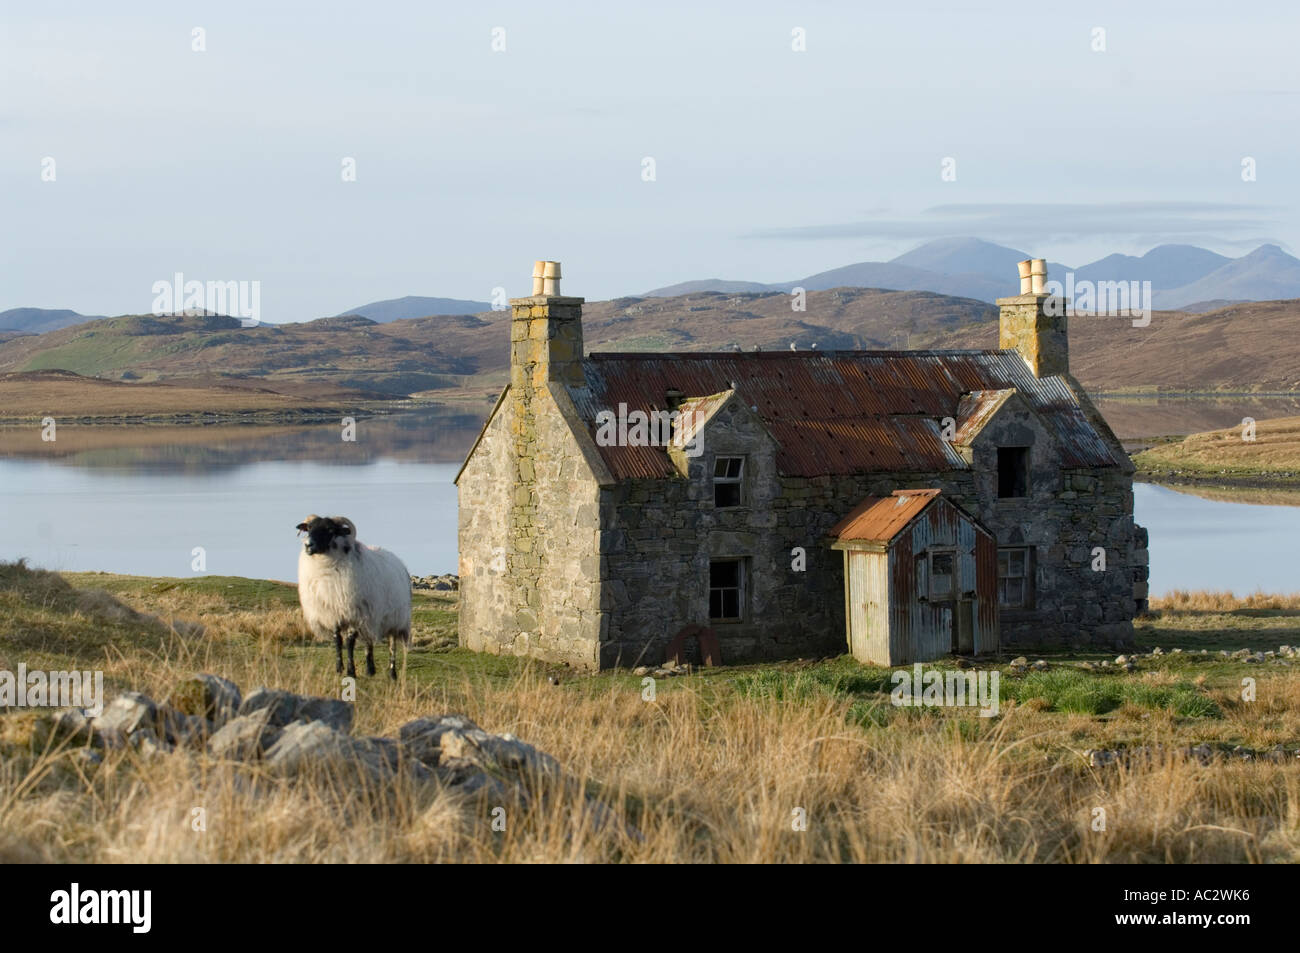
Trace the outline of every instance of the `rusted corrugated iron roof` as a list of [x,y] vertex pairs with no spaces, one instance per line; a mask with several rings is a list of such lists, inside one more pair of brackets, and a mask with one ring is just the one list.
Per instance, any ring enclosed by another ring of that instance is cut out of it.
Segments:
[[1009,388],[1000,390],[976,391],[963,396],[959,402],[956,420],[960,422],[953,442],[960,446],[968,446],[980,431],[993,417],[997,411],[1015,391]]
[[[669,389],[695,398],[735,388],[746,405],[752,407],[779,444],[777,465],[788,476],[885,472],[944,471],[969,468],[957,451],[942,438],[941,420],[951,415],[962,426],[962,397],[978,392],[1014,389],[1060,443],[1064,467],[1107,467],[1120,465],[1062,378],[1036,378],[1016,351],[882,351],[628,354],[591,354],[583,361],[587,387],[569,389],[580,414],[595,431],[595,414],[625,403],[630,410],[666,410]],[[600,451],[615,478],[666,477],[676,473],[662,446],[600,446]]]
[[889,497],[867,497],[829,531],[829,536],[840,541],[875,542],[887,543],[940,494],[939,489],[920,489],[916,490],[897,490]]

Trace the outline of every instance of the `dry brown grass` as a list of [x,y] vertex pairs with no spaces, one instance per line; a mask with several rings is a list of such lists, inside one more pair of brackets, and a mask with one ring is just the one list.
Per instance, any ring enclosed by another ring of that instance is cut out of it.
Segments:
[[[485,658],[457,651],[415,653],[400,683],[362,679],[354,732],[391,735],[406,720],[434,713],[463,712],[489,731],[511,732],[555,756],[571,777],[638,827],[640,839],[596,828],[574,791],[561,791],[529,807],[507,806],[507,831],[491,830],[490,803],[459,804],[445,791],[353,789],[328,776],[287,782],[254,767],[232,768],[183,752],[148,760],[130,753],[111,754],[100,769],[85,772],[66,752],[28,754],[23,716],[0,716],[0,861],[292,862],[579,861],[658,862],[1300,862],[1300,765],[1257,762],[1203,765],[1175,758],[1123,767],[1090,768],[1083,752],[1090,747],[1206,741],[1262,746],[1300,741],[1300,682],[1289,669],[1256,667],[1260,701],[1247,705],[1236,696],[1233,675],[1208,688],[1223,717],[1194,719],[1128,704],[1103,717],[1007,703],[993,720],[952,711],[894,709],[881,724],[853,717],[855,697],[829,692],[779,700],[738,691],[740,673],[730,670],[660,681],[655,701],[642,700],[640,679],[624,676],[546,678],[557,670],[516,660]],[[33,576],[27,601],[37,601],[13,636],[49,653],[63,643],[58,624],[107,627],[105,641],[84,654],[101,660],[108,681],[162,698],[177,681],[197,670],[217,671],[247,690],[259,683],[322,696],[338,691],[329,648],[264,637],[264,630],[292,627],[283,605],[258,612],[150,585],[147,596],[128,600],[155,616],[187,609],[207,626],[203,636],[155,625],[132,643],[128,621],[84,617],[52,577]],[[1108,676],[1163,686],[1197,676],[1195,667]],[[192,829],[195,808],[206,810],[206,831]],[[0,664],[12,664],[13,646],[0,649]],[[1105,830],[1093,830],[1098,808],[1105,810]],[[801,810],[807,830],[794,829]]]
[[1245,609],[1278,610],[1300,609],[1300,592],[1288,594],[1273,594],[1258,592],[1243,596],[1238,596],[1229,591],[1189,590],[1176,589],[1167,592],[1164,596],[1150,599],[1150,608],[1160,610],[1186,610],[1227,612]]
[[1135,461],[1142,469],[1156,471],[1172,469],[1182,471],[1219,473],[1223,475],[1237,475],[1289,473],[1293,475],[1300,471],[1300,416],[1256,421],[1254,440],[1243,439],[1243,426],[1239,424],[1229,428],[1193,434],[1180,441],[1158,445],[1136,456]]
[[[237,773],[188,755],[172,755],[152,762],[121,754],[92,776],[78,773],[54,756],[25,769],[9,758],[0,769],[0,860],[218,862],[632,861],[637,862],[1191,862],[1300,860],[1300,777],[1293,766],[1233,763],[1209,768],[1178,760],[1107,770],[1087,768],[1081,758],[1044,755],[1045,746],[1069,749],[1068,734],[1027,709],[1014,709],[970,739],[943,719],[918,719],[904,729],[864,732],[847,728],[840,706],[832,702],[779,706],[743,699],[717,710],[696,690],[674,692],[649,705],[634,692],[611,690],[576,699],[528,673],[511,685],[483,692],[469,714],[497,731],[509,728],[555,754],[572,774],[632,818],[644,836],[640,841],[594,830],[571,793],[527,809],[510,809],[506,833],[491,832],[488,803],[462,810],[444,793],[346,790],[327,777],[287,784],[252,770]],[[407,689],[395,691],[363,715],[367,730],[391,729],[409,717],[450,706]],[[191,829],[194,808],[207,811],[206,832]],[[1097,808],[1106,811],[1105,831],[1091,829]],[[806,812],[807,831],[793,830],[796,809]]]

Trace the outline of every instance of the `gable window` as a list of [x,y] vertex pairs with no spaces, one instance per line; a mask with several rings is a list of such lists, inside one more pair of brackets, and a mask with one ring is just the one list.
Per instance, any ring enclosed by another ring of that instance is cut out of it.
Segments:
[[953,551],[932,551],[929,555],[929,578],[928,597],[929,601],[947,601],[953,599],[955,588],[955,557]]
[[744,560],[739,559],[714,560],[710,562],[709,597],[709,617],[711,621],[741,621],[744,616],[745,570]]
[[998,601],[1000,606],[1006,608],[1032,608],[1032,553],[1029,547],[1007,547],[998,549]]
[[1028,495],[1029,483],[1029,447],[1001,447],[997,449],[998,459],[998,497],[1003,498],[1024,497]]
[[713,482],[715,507],[721,508],[741,506],[741,495],[744,465],[744,457],[719,457],[715,459]]

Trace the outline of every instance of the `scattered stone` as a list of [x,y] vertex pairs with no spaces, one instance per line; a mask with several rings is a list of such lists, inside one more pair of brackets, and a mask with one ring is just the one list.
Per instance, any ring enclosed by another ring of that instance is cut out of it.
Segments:
[[639,677],[649,674],[651,670],[648,666],[639,666],[633,669],[632,674]]
[[162,736],[168,743],[180,746],[199,745],[213,733],[213,723],[205,718],[187,714],[165,706],[158,711],[157,724]]
[[1129,661],[1128,657],[1122,654],[1117,656],[1114,662],[1115,665],[1122,666],[1126,665]]
[[335,729],[345,733],[351,730],[354,711],[352,704],[335,699],[302,696],[282,690],[274,690],[261,687],[245,698],[239,710],[239,715],[248,715],[263,709],[269,710],[269,724],[284,728],[295,722],[323,721]]
[[1049,665],[1044,659],[1039,659],[1034,661],[1030,667],[1036,671],[1046,671],[1049,669]]
[[208,740],[207,750],[213,757],[225,760],[246,761],[258,759],[278,741],[282,732],[280,728],[270,723],[271,709],[260,709],[252,714],[239,716],[227,722]]
[[436,718],[421,718],[404,724],[399,730],[399,739],[413,758],[431,767],[437,767],[442,753],[441,741],[443,734],[454,730],[459,731],[478,730],[478,726],[469,719],[459,715],[447,715]]
[[158,709],[153,700],[138,692],[124,692],[116,697],[93,722],[93,730],[104,738],[107,744],[125,744],[134,733],[146,728],[152,731],[156,730]]
[[208,720],[218,728],[239,713],[242,702],[241,693],[233,682],[212,674],[202,673],[181,682],[167,698],[166,705],[178,712]]
[[332,727],[324,721],[292,722],[285,728],[277,741],[264,756],[265,763],[275,772],[285,776],[296,776],[305,772],[326,769],[358,772],[364,780],[382,783],[392,779],[395,769],[380,746],[366,738],[354,738]]
[[[465,799],[488,798],[494,804],[525,803],[563,792],[579,800],[574,823],[638,838],[642,835],[603,804],[588,798],[575,779],[567,779],[556,759],[511,734],[491,734],[460,714],[419,718],[402,725],[395,737],[352,737],[353,705],[332,699],[307,697],[263,686],[242,699],[237,685],[215,676],[200,675],[184,681],[161,707],[139,692],[119,694],[93,721],[80,708],[45,713],[32,735],[33,741],[81,744],[68,755],[78,766],[93,767],[102,763],[102,753],[88,746],[97,742],[125,747],[143,758],[158,758],[189,748],[203,748],[212,759],[249,764],[260,760],[270,773],[289,780],[327,771],[343,782],[392,786],[397,779],[435,786]],[[686,674],[691,667],[673,664],[667,674]]]
[[1162,649],[1158,646],[1152,649],[1150,653],[1153,656],[1160,656],[1164,654]]

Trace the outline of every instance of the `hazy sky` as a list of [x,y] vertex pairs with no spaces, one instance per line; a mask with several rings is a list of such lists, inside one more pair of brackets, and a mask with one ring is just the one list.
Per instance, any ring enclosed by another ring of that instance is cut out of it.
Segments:
[[[265,321],[308,320],[377,299],[416,294],[487,300],[496,286],[527,295],[533,259],[561,259],[566,293],[599,299],[706,276],[778,282],[861,260],[890,258],[930,238],[972,234],[1070,265],[1177,240],[1236,256],[1268,240],[1295,251],[1300,93],[1300,5],[1293,2],[951,3],[524,3],[436,2],[5,3],[0,19],[0,310],[27,305],[108,314],[149,311],[155,280],[259,280]],[[1242,158],[1255,159],[1257,181],[1242,181]],[[356,182],[342,181],[343,158],[356,159]],[[944,158],[955,159],[956,181],[941,178]],[[54,158],[55,181],[41,180],[45,157]],[[806,51],[792,50],[794,29],[805,30]],[[194,27],[204,30],[205,52],[192,50]],[[1093,51],[1095,27],[1104,28],[1105,52]],[[644,158],[654,158],[655,181],[643,180]],[[496,27],[504,30],[505,51],[492,50]]]

